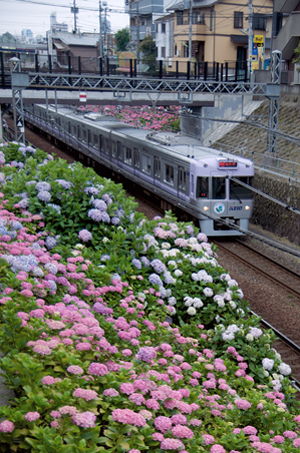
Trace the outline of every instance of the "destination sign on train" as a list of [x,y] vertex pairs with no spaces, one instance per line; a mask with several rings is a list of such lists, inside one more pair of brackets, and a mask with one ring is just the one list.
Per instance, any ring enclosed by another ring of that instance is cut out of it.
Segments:
[[237,166],[237,162],[235,161],[220,161],[219,164],[219,168],[236,168]]

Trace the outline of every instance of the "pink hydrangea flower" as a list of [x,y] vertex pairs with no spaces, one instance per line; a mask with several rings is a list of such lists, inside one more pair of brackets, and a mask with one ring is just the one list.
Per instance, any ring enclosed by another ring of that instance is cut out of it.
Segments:
[[37,412],[29,412],[25,415],[25,419],[30,422],[34,421],[40,418],[40,414]]
[[184,445],[181,440],[176,439],[169,438],[162,440],[160,447],[163,450],[176,450],[181,449],[181,451],[184,447]]
[[7,420],[5,420],[0,423],[0,432],[7,433],[11,433],[14,429],[14,423]]
[[104,364],[93,362],[95,363],[91,363],[88,369],[88,372],[93,375],[102,376],[108,374],[108,370],[106,366]]
[[88,411],[81,413],[77,413],[73,416],[72,417],[72,422],[78,426],[85,428],[95,427],[96,417],[96,415],[89,411]]
[[75,375],[80,375],[84,373],[84,371],[80,366],[74,365],[72,365],[67,368],[67,370],[68,372]]
[[44,376],[42,379],[42,384],[45,385],[51,385],[56,383],[55,378],[51,377],[53,376],[47,375],[49,376]]
[[173,436],[181,438],[185,438],[188,439],[193,437],[193,431],[188,428],[188,427],[180,425],[176,425],[171,431]]
[[216,444],[212,446],[210,450],[210,453],[226,453],[226,451],[220,444]]

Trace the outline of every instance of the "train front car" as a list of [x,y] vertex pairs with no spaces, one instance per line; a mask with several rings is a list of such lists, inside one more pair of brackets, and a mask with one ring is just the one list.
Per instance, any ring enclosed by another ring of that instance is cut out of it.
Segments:
[[191,170],[190,175],[191,187],[190,200],[196,209],[195,215],[199,219],[201,231],[210,237],[223,236],[234,236],[243,235],[248,228],[249,222],[253,209],[253,192],[251,191],[252,179],[254,175],[254,168],[253,164],[250,160],[217,151],[209,148],[200,147],[199,153],[195,152],[195,156],[191,163]]

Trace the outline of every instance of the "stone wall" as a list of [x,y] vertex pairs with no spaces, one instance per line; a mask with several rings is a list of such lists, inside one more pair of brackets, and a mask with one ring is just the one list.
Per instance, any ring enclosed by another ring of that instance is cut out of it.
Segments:
[[[255,194],[254,203],[254,210],[251,222],[260,226],[264,229],[273,233],[280,237],[285,237],[291,242],[300,245],[300,218],[299,214],[294,213],[286,209],[273,201],[269,200],[261,195]],[[279,200],[300,211],[300,187],[299,183],[293,183],[288,180],[272,178],[256,170],[254,181],[254,187],[271,196]]]

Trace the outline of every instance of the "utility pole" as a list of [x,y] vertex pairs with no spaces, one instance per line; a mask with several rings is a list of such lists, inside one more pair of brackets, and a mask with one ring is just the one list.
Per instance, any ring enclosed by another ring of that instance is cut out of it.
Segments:
[[137,9],[136,26],[136,56],[137,64],[139,64],[139,48],[140,42],[139,44],[140,38],[140,32],[139,15],[139,0],[137,0],[136,5],[137,5]]
[[249,73],[249,81],[250,79],[250,75],[252,71],[252,45],[253,47],[252,40],[252,32],[253,34],[252,27],[252,14],[253,16],[252,9],[252,0],[249,0],[249,8],[248,27],[248,53],[249,69],[248,67]]
[[103,58],[103,53],[102,36],[102,25],[101,10],[102,12],[101,0],[99,0],[99,44],[100,58]]
[[76,16],[79,10],[78,9],[76,6],[76,0],[73,0],[73,7],[71,7],[71,13],[75,14],[74,15],[74,34],[78,33],[77,32],[77,16]]
[[191,62],[192,52],[192,1],[194,0],[190,0],[189,15],[189,62]]

